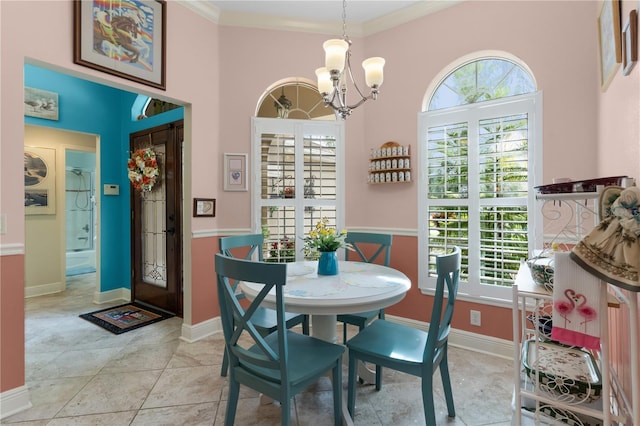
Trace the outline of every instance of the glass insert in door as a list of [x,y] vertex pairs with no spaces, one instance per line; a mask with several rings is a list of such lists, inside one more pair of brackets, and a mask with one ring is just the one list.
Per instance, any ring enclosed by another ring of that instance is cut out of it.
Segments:
[[[153,191],[141,193],[142,197],[141,210],[142,208],[142,260],[143,282],[165,288],[167,287],[166,237],[166,189],[164,184],[165,176],[164,167],[160,167],[160,178],[156,183]],[[160,164],[165,164],[165,149],[164,145],[153,146]]]

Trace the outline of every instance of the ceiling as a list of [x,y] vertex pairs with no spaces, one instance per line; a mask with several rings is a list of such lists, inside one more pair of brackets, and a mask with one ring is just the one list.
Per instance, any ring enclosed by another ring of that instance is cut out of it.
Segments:
[[[343,1],[339,0],[222,0],[190,1],[182,0],[181,3],[221,25],[239,26],[331,34],[342,34]],[[420,17],[457,4],[465,0],[348,0],[346,4],[346,16],[347,34],[354,36],[364,36],[397,26]]]

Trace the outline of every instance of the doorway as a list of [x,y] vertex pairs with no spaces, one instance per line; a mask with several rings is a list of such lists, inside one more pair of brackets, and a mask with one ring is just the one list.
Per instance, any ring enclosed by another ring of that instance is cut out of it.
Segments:
[[66,243],[65,258],[65,273],[66,277],[96,272],[97,222],[96,199],[96,155],[94,150],[93,152],[65,149],[65,239]]
[[131,292],[132,301],[164,310],[181,317],[183,313],[182,245],[182,146],[185,124],[181,120],[175,122],[130,134],[130,149],[132,153],[139,152],[141,157],[147,157],[150,163],[144,166],[154,167],[157,161],[159,175],[151,186],[147,183],[131,193],[132,222],[131,231],[131,259],[132,269]]

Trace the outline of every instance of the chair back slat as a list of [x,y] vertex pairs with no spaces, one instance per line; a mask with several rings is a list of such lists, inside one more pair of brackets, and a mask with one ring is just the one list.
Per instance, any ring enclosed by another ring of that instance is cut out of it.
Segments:
[[[436,269],[437,273],[436,292],[434,298],[434,302],[430,320],[427,341],[423,357],[423,365],[430,364],[443,356],[443,350],[446,346],[450,332],[454,309],[456,299],[459,285],[461,262],[461,253],[460,248],[454,247],[453,252],[445,255],[436,256]],[[445,300],[445,289],[447,296]]]
[[[256,329],[252,323],[252,315],[263,301],[267,294],[275,287],[276,295],[276,306],[278,329],[285,331],[283,287],[286,283],[286,264],[257,262],[225,256],[221,254],[215,254],[215,265],[218,283],[217,287],[220,304],[222,325],[228,352],[230,356],[230,365],[232,370],[241,364],[248,369],[263,368],[279,370],[282,380],[286,379],[287,332],[278,333],[278,352],[274,351]],[[241,281],[259,283],[265,285],[248,307],[243,308],[236,297],[234,285]]]
[[[263,252],[262,248],[264,241],[264,236],[261,234],[248,234],[244,235],[238,235],[219,238],[219,247],[220,253],[230,257],[239,257],[232,252],[232,249],[244,248],[242,250],[248,250],[246,254],[242,258],[246,260],[252,260],[256,255],[258,261],[263,261]],[[240,251],[236,250],[236,254]]]
[[[219,238],[219,252],[227,257],[240,258],[247,260],[254,260],[263,261],[263,252],[262,248],[264,241],[264,236],[261,234],[247,234],[243,235],[238,235]],[[237,298],[239,299],[243,299],[246,297],[242,293],[237,291],[237,284],[239,282],[235,280],[231,282]],[[244,254],[243,258],[241,255]]]
[[[391,253],[392,235],[388,234],[369,233],[359,232],[348,232],[345,242],[349,244],[350,248],[346,248],[345,255],[345,260],[353,260],[353,253],[357,254],[358,258],[355,260],[371,263],[375,262],[380,255],[384,253],[382,264],[389,267]],[[376,249],[372,255],[365,254],[366,249],[365,248],[366,245],[374,245]]]

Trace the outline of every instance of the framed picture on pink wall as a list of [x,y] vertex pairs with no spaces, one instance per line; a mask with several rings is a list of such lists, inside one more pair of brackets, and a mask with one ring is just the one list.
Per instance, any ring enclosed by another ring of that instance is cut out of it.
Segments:
[[247,154],[233,153],[224,153],[224,191],[248,191],[248,186],[247,177],[248,173],[247,168]]
[[623,68],[623,75],[628,76],[638,61],[638,15],[635,9],[630,12],[628,20],[623,28],[622,37],[622,54],[623,60],[622,64]]
[[602,4],[598,18],[598,35],[600,63],[601,89],[604,93],[614,76],[622,59],[620,21],[620,5],[619,0],[604,0]]
[[120,0],[116,2],[101,0],[74,0],[74,63],[154,87],[165,90],[165,78],[166,4],[164,0]]

